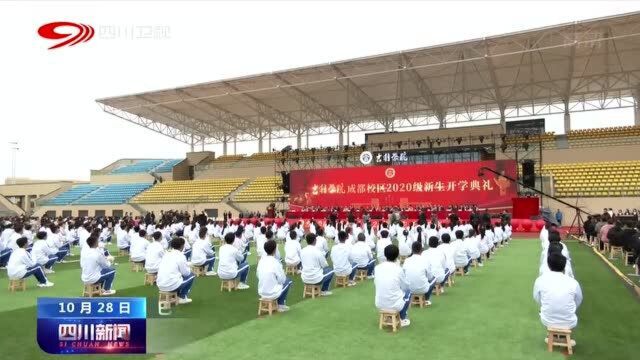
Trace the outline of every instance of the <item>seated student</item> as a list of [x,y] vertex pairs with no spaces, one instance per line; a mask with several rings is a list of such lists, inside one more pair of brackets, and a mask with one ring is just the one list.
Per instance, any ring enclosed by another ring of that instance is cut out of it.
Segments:
[[240,282],[236,288],[241,290],[245,289],[249,289],[249,287],[246,283],[249,272],[249,264],[244,261],[245,257],[233,244],[236,237],[234,233],[227,233],[224,239],[226,243],[219,248],[219,258],[218,276],[223,280],[231,280],[239,277]]
[[324,230],[320,227],[319,226],[316,230],[315,234],[317,235],[316,240],[316,244],[315,246],[319,248],[322,252],[326,259],[329,255],[329,248],[328,243],[324,236]]
[[[171,242],[177,237],[181,237],[185,240],[183,250],[182,249],[183,254],[187,260],[188,261],[190,261],[192,254],[192,248],[187,238],[184,237],[184,234],[183,230],[177,230],[174,237],[172,238]],[[168,245],[171,247],[171,244]]]
[[163,234],[159,231],[155,231],[152,236],[154,241],[150,243],[146,250],[145,257],[145,268],[148,273],[153,274],[157,274],[161,260],[165,253],[165,249],[162,243],[163,239]]
[[468,254],[471,258],[476,260],[478,262],[478,266],[483,267],[480,251],[479,242],[479,236],[476,235],[475,231],[471,230],[469,234],[469,237],[463,240],[463,244],[468,250]]
[[203,227],[199,229],[198,238],[194,243],[192,247],[192,264],[196,266],[206,266],[206,276],[214,276],[218,274],[214,271],[215,257],[215,253],[212,246],[211,242],[208,237],[207,232],[208,231],[206,227]]
[[[348,276],[349,281],[347,286],[353,286],[356,284],[354,280],[357,268],[355,264],[350,261],[350,256],[352,248],[345,244],[348,237],[345,231],[340,231],[338,234],[338,243],[332,247],[330,256],[332,261],[334,271],[337,276]],[[373,258],[372,254],[370,258]]]
[[161,259],[159,266],[156,283],[160,291],[169,292],[177,292],[178,300],[178,304],[186,304],[192,302],[188,295],[192,287],[195,277],[190,271],[186,258],[183,252],[186,240],[182,237],[174,237],[171,242],[171,246],[172,250],[167,252]]
[[480,235],[480,239],[478,243],[478,247],[481,255],[485,255],[485,256],[489,257],[489,247],[488,243],[490,240],[488,234],[491,230],[480,227],[479,231]]
[[562,248],[561,253],[565,258],[570,259],[570,255],[568,249],[565,244],[564,245],[561,241],[560,233],[556,230],[549,231],[547,247],[543,249],[541,254],[540,261],[540,265],[547,261],[549,245],[553,242],[558,243]]
[[[471,256],[470,251],[465,245],[463,241],[464,232],[462,230],[458,230],[455,234],[456,238],[452,244],[455,250],[454,254],[454,261],[456,267],[463,267],[464,275],[468,273],[471,262]],[[473,228],[469,233],[474,233]]]
[[20,237],[15,241],[16,245],[16,249],[12,251],[7,264],[7,275],[10,280],[15,280],[24,279],[32,275],[38,280],[38,287],[50,287],[54,285],[53,283],[48,281],[41,267],[34,261],[29,253],[25,249],[28,243],[28,239],[25,237]]
[[258,293],[261,298],[268,299],[277,299],[278,307],[278,312],[287,312],[289,308],[286,304],[286,299],[290,288],[293,282],[286,277],[282,266],[279,260],[275,258],[277,244],[273,239],[265,241],[264,245],[263,254],[257,267],[258,287]]
[[259,228],[259,233],[256,237],[255,235],[256,243],[256,250],[258,259],[259,259],[263,256],[265,256],[264,251],[264,245],[267,241],[266,237],[267,227],[263,226]]
[[[267,230],[265,234],[265,242],[271,240],[275,241],[275,236],[273,231],[271,230]],[[278,248],[277,246],[275,252],[274,256],[277,261],[281,263],[282,259],[281,255]],[[265,254],[264,253],[264,245],[263,247],[263,255],[267,255]]]
[[[548,248],[547,257],[551,254],[554,253],[562,254],[563,249],[562,244],[556,241],[550,241]],[[565,267],[564,274],[572,278],[575,278],[572,269],[571,260],[567,258]],[[546,272],[550,271],[547,260],[540,265],[539,272],[539,276]],[[553,235],[550,236],[553,237]]]
[[97,237],[90,236],[86,241],[86,246],[81,250],[80,259],[80,265],[82,270],[81,279],[84,284],[95,284],[100,283],[103,288],[102,296],[114,295],[116,291],[112,289],[112,284],[115,277],[115,269],[111,268],[113,257],[105,257],[103,250],[99,249],[98,245],[99,241]]
[[[450,274],[454,273],[456,269],[455,258],[455,253],[456,249],[450,242],[451,238],[449,233],[443,234],[441,239],[442,243],[438,247],[442,252],[445,256],[447,267]],[[459,230],[464,231],[465,230]]]
[[439,242],[438,237],[434,236],[428,239],[429,248],[423,251],[422,256],[427,264],[428,271],[435,279],[437,284],[440,284],[441,288],[441,292],[444,292],[444,286],[450,275],[446,257],[442,250],[438,248]]
[[556,252],[552,252],[547,259],[548,266],[551,271],[545,272],[536,279],[533,290],[533,298],[540,306],[540,318],[544,326],[557,328],[572,329],[576,326],[578,321],[576,312],[582,301],[582,292],[579,283],[574,279],[564,274],[567,259]]
[[3,229],[0,234],[0,269],[6,269],[6,266],[11,254],[12,250],[9,246],[9,240],[13,232],[12,228],[11,223],[7,223]]
[[300,255],[302,268],[301,277],[302,281],[306,284],[321,285],[321,291],[320,296],[328,296],[333,294],[329,289],[333,275],[333,270],[327,266],[328,264],[322,252],[316,245],[316,235],[309,233],[306,237],[307,246],[301,250]]
[[116,241],[118,249],[124,251],[129,251],[130,247],[130,237],[126,228],[127,227],[125,223],[124,221],[119,227],[119,231],[117,227],[116,229]]
[[54,273],[53,266],[59,258],[56,255],[56,251],[52,250],[47,243],[47,233],[44,231],[39,231],[36,236],[37,239],[33,245],[32,249],[31,254],[35,261],[38,265],[44,267],[45,274]]
[[237,230],[233,233],[234,235],[234,241],[232,245],[240,252],[243,256],[242,262],[245,262],[248,255],[249,255],[248,248],[248,241],[245,240],[244,235],[244,230],[242,226],[239,226]]
[[133,236],[130,249],[130,258],[132,262],[140,263],[144,263],[145,261],[146,250],[149,244],[149,243],[146,239],[146,230],[139,230],[138,236]]
[[[403,268],[409,287],[410,292],[414,294],[424,294],[427,306],[431,306],[430,297],[435,286],[437,279],[431,274],[429,273],[428,262],[422,255],[423,249],[421,242],[415,241],[412,245],[412,255],[404,261]],[[437,238],[436,236],[432,236],[432,238]]]
[[401,257],[405,257],[405,258],[411,255],[411,248],[413,241],[411,237],[409,235],[409,231],[405,229],[400,229],[396,238],[398,245]]
[[57,256],[57,262],[64,263],[64,258],[68,255],[70,251],[70,247],[69,243],[65,242],[63,237],[61,236],[59,227],[53,224],[49,228],[51,234],[47,236],[46,242],[51,251]]
[[325,237],[328,241],[337,240],[337,232],[335,228],[331,223],[327,223],[327,224],[324,229]]
[[[284,245],[285,259],[285,264],[289,266],[296,266],[299,270],[301,267],[301,260],[300,256],[301,252],[301,246],[298,240],[298,236],[296,230],[291,230],[288,235]],[[298,270],[298,274],[302,271]]]
[[376,252],[379,263],[385,261],[384,252],[384,250],[387,246],[392,244],[391,240],[389,237],[389,232],[386,230],[382,230],[380,233],[380,238],[377,243],[376,246]]
[[386,260],[375,267],[376,276],[374,281],[375,291],[375,305],[380,310],[393,310],[398,311],[401,319],[401,326],[405,327],[410,325],[410,321],[407,316],[408,309],[410,304],[411,291],[403,270],[396,262],[399,255],[399,250],[397,246],[393,245],[389,245],[384,248],[384,257]]
[[[359,236],[357,242],[351,247],[350,252],[349,259],[352,264],[354,264],[357,269],[367,269],[367,279],[373,279],[376,259],[374,257],[370,247],[366,244],[366,240],[364,234],[360,234],[364,236]],[[380,251],[383,252],[385,248],[381,248]],[[387,233],[385,229],[382,233]]]

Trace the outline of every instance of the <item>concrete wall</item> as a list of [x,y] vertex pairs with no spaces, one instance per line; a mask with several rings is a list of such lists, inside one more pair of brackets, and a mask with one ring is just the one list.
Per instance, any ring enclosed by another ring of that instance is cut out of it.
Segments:
[[21,210],[28,214],[31,210],[31,200],[35,201],[40,198],[58,190],[62,188],[68,188],[75,183],[72,181],[54,181],[50,182],[32,182],[0,185],[0,195],[9,198],[13,197],[20,198]]
[[[602,213],[603,208],[626,209],[640,208],[640,197],[606,197],[602,198],[562,198],[562,200],[572,205],[580,207],[587,213],[596,214]],[[575,215],[575,211],[571,208],[554,200],[546,198],[542,200],[543,204],[543,207],[549,207],[554,213],[558,208],[563,212],[564,216],[563,225],[570,225]]]
[[96,210],[103,210],[106,212],[105,216],[111,216],[114,210],[122,210],[123,212],[127,212],[135,214],[140,214],[135,208],[128,204],[120,204],[118,205],[81,205],[59,206],[43,206],[38,208],[34,214],[34,216],[40,217],[49,211],[56,211],[56,216],[61,216],[63,210],[71,210],[71,216],[75,217],[79,216],[79,211],[84,210],[88,211],[88,216],[94,216]]

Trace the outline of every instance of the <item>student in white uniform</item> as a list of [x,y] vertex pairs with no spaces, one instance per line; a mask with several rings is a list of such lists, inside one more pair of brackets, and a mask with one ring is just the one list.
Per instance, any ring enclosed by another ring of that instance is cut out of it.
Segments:
[[191,273],[183,252],[185,241],[184,237],[177,237],[172,240],[171,245],[172,249],[163,256],[159,266],[156,283],[160,291],[171,292],[177,292],[178,298],[178,304],[186,304],[192,302],[188,295],[193,285],[195,275]]
[[249,254],[249,242],[245,239],[244,235],[244,231],[242,226],[241,226],[235,231],[234,235],[234,239],[233,246],[237,248],[239,252],[243,255],[243,259],[242,262],[245,262],[247,257]]
[[424,294],[427,306],[431,306],[430,298],[436,283],[436,279],[433,274],[429,274],[428,263],[422,255],[423,248],[421,242],[415,241],[412,245],[412,255],[404,261],[403,268],[409,287],[410,292],[413,294]]
[[199,229],[199,237],[194,243],[192,249],[193,249],[192,256],[192,264],[196,266],[204,266],[206,270],[205,276],[214,276],[218,274],[214,270],[215,259],[216,259],[214,250],[207,234],[208,230],[204,227]]
[[327,239],[324,236],[324,230],[320,227],[318,226],[316,230],[315,235],[317,235],[316,240],[316,244],[315,246],[319,248],[325,257],[326,258],[330,257],[329,256],[329,248]]
[[468,254],[472,259],[476,259],[478,266],[482,266],[479,244],[479,238],[476,236],[475,231],[471,230],[469,234],[469,237],[463,240],[463,244],[468,250]]
[[80,265],[82,270],[81,279],[84,284],[95,284],[100,283],[103,289],[102,296],[114,295],[117,292],[111,288],[114,280],[116,271],[111,267],[113,258],[109,257],[105,257],[103,250],[98,247],[99,241],[97,237],[90,236],[86,241],[86,246],[81,250],[80,259]]
[[5,223],[4,228],[0,234],[0,269],[5,269],[8,261],[10,257],[12,250],[9,246],[9,240],[13,232],[13,230],[10,223]]
[[542,249],[545,249],[548,245],[549,239],[548,241],[549,231],[550,226],[551,228],[551,223],[549,222],[545,222],[545,226],[541,229],[539,237],[541,241],[541,245]]
[[149,243],[146,239],[146,230],[139,230],[138,236],[133,236],[130,251],[130,261],[138,263],[144,263],[145,261],[146,250],[149,244]]
[[328,222],[324,229],[325,237],[328,241],[338,241],[337,236],[337,232],[334,226],[329,223]]
[[250,288],[246,283],[249,272],[249,264],[244,261],[245,256],[233,245],[235,238],[235,233],[229,233],[225,235],[225,244],[219,248],[219,257],[218,276],[223,280],[231,280],[239,277],[240,282],[236,288],[241,290]]
[[384,248],[384,257],[386,260],[376,266],[375,271],[376,276],[374,281],[375,289],[375,305],[380,310],[393,310],[398,311],[401,319],[401,326],[405,327],[410,325],[410,321],[407,316],[407,314],[410,303],[411,292],[403,270],[396,262],[399,255],[399,249],[394,245],[390,245]]
[[291,266],[296,266],[299,270],[301,267],[301,260],[300,256],[302,248],[298,240],[298,236],[296,230],[291,230],[288,235],[284,245],[285,259],[285,264]]
[[[456,239],[453,243],[452,241],[452,246],[455,249],[454,256],[455,267],[463,267],[464,274],[468,273],[471,263],[472,263],[470,251],[464,243],[463,241],[464,233],[462,230],[459,230],[455,233]],[[470,232],[474,232],[471,229]]]
[[116,235],[116,240],[117,246],[119,250],[128,251],[129,251],[130,247],[130,241],[128,233],[126,230],[126,226],[124,222],[118,227],[117,227],[115,231]]
[[405,257],[405,258],[411,255],[411,245],[413,242],[410,236],[409,235],[409,231],[405,229],[400,229],[396,238],[398,245],[401,257]]
[[47,242],[47,234],[44,230],[37,233],[37,239],[34,243],[32,249],[31,254],[37,264],[43,267],[45,274],[54,273],[53,266],[59,258],[56,255],[56,251],[50,248]]
[[[275,241],[275,233],[271,230],[267,230],[265,236],[265,242],[271,240]],[[282,258],[280,253],[278,247],[276,247],[274,256],[278,262],[282,262]],[[262,253],[265,254],[266,256],[266,253]]]
[[266,238],[267,226],[263,226],[259,228],[259,233],[256,237],[255,235],[256,245],[256,250],[258,259],[259,259],[263,256],[265,256],[264,244],[265,244],[267,240]]
[[377,243],[376,246],[376,252],[379,263],[385,261],[384,252],[384,250],[387,246],[392,244],[392,243],[389,237],[389,232],[386,230],[382,230],[380,233],[380,238]]
[[277,243],[273,240],[267,240],[264,244],[264,254],[261,258],[257,266],[258,288],[258,293],[261,298],[266,299],[277,299],[278,307],[278,312],[287,312],[289,308],[286,304],[286,299],[290,288],[293,282],[286,277],[282,265],[279,260],[275,258]]
[[[334,272],[337,276],[348,276],[348,286],[353,286],[356,284],[354,280],[357,268],[355,264],[350,261],[350,255],[352,248],[346,244],[347,236],[346,232],[342,231],[338,235],[338,243],[331,248],[331,254],[330,254],[333,266]],[[372,254],[370,258],[373,258]]]
[[444,290],[444,286],[450,274],[445,255],[442,250],[438,247],[439,243],[439,238],[434,236],[428,239],[429,248],[423,251],[422,255],[427,264],[428,271],[435,277],[436,283],[440,284],[442,293]]
[[[562,255],[563,246],[559,242],[551,241],[548,247],[547,257],[552,253],[557,253]],[[565,257],[567,261],[565,267],[564,274],[572,278],[574,278],[573,270],[572,269],[571,260]],[[549,272],[550,270],[548,265],[548,261],[543,261],[540,266],[539,271],[539,275],[543,275],[545,272]]]
[[155,231],[152,236],[153,240],[149,245],[146,250],[145,259],[145,268],[148,273],[153,274],[157,274],[161,260],[165,253],[165,249],[162,243],[163,239],[162,233],[159,231]]
[[[356,243],[351,247],[350,257],[350,262],[354,264],[357,269],[367,269],[367,279],[373,279],[374,277],[375,263],[376,261],[370,248],[366,243],[366,238],[364,234],[360,234]],[[386,234],[386,230],[382,232]],[[380,251],[384,251],[384,248],[380,250]]]
[[454,273],[456,269],[455,258],[455,253],[456,249],[455,246],[450,243],[450,235],[446,232],[441,239],[442,243],[437,247],[444,253],[446,260],[447,268],[450,274]]
[[16,249],[12,251],[7,266],[7,275],[10,280],[17,280],[26,278],[33,275],[38,280],[38,287],[50,287],[54,285],[53,283],[48,281],[42,269],[25,249],[27,245],[28,241],[26,237],[21,237],[16,240]]
[[334,271],[329,267],[325,257],[321,250],[316,245],[316,235],[309,233],[306,237],[307,246],[301,250],[300,257],[302,266],[301,279],[306,284],[321,285],[321,291],[320,296],[328,296],[333,294],[329,289]]
[[[8,243],[8,247],[13,251],[14,251],[18,248],[17,241],[19,239],[24,236],[23,235],[23,225],[21,224],[18,224],[14,225],[13,233],[10,235]],[[27,240],[27,246],[25,247],[25,251],[28,246],[28,238]]]
[[[536,279],[533,291],[533,298],[540,306],[540,318],[544,326],[557,328],[572,329],[576,327],[578,322],[576,312],[581,303],[583,298],[581,288],[578,282],[574,279],[564,274],[566,262],[566,258],[560,254],[552,251],[547,260],[550,271],[544,273]],[[574,341],[572,345],[576,345]]]
[[63,263],[65,257],[70,253],[70,249],[69,243],[65,242],[63,237],[60,233],[60,228],[56,225],[51,224],[50,229],[51,234],[47,236],[46,242],[48,246],[54,253],[57,257],[57,262]]

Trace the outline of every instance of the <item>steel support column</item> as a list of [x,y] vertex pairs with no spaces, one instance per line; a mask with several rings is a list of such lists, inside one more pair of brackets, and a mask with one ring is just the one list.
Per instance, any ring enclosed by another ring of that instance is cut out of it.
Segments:
[[506,121],[505,110],[504,108],[500,108],[500,123],[503,133],[506,133]]
[[446,128],[446,121],[445,116],[439,114],[437,117],[439,124],[439,128],[442,129]]
[[568,134],[571,129],[571,118],[569,110],[569,105],[568,101],[564,101],[564,134]]
[[640,126],[640,89],[637,89],[634,93],[634,125],[636,126]]
[[309,149],[309,134],[310,130],[308,127],[306,130],[306,148]]
[[296,133],[297,147],[297,149],[301,149],[302,147],[302,133],[299,129]]
[[234,135],[234,155],[237,155],[237,139]]
[[258,142],[258,151],[259,153],[263,153],[263,137],[259,137]]
[[190,145],[190,151],[193,152],[194,152],[194,148],[195,144],[194,136],[195,135],[191,134]]
[[272,141],[271,143],[272,137],[271,131],[270,133],[269,131],[268,138],[268,151],[271,152],[273,150],[272,145]]
[[223,141],[222,146],[223,144],[223,155],[227,155],[228,142],[226,138]]
[[342,128],[339,128],[338,135],[339,142],[338,143],[339,147],[342,148],[344,144],[344,128],[340,127]]

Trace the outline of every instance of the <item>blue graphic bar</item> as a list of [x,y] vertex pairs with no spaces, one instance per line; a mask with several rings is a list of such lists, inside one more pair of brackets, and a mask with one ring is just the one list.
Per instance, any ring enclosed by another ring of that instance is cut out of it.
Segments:
[[146,298],[104,298],[37,298],[38,319],[51,318],[113,318],[146,319]]

